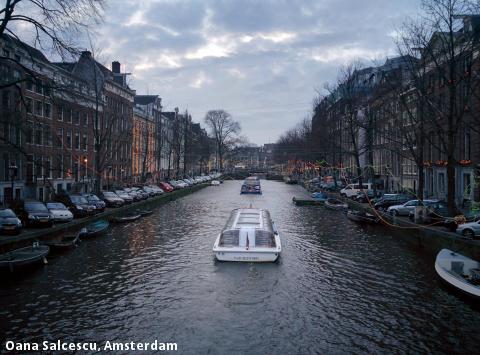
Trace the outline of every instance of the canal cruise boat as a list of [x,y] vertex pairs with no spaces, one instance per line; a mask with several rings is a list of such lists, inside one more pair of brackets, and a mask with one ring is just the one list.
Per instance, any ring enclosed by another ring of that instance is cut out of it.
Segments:
[[262,194],[262,192],[259,178],[255,176],[253,176],[245,179],[241,187],[241,194]]
[[224,228],[217,238],[214,245],[213,250],[215,256],[218,260],[223,261],[256,262],[273,262],[277,260],[281,252],[281,246],[280,237],[275,225],[270,216],[268,210],[260,209],[249,208],[245,209],[237,209],[233,210]]

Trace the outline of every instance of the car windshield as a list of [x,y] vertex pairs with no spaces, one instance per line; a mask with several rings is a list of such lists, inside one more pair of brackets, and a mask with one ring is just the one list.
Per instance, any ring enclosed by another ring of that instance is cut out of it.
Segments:
[[86,204],[89,202],[82,196],[71,196],[71,200],[73,203],[80,204]]
[[30,203],[25,203],[25,209],[26,211],[39,212],[48,212],[48,210],[44,204],[39,202],[32,202]]
[[16,217],[16,216],[12,210],[8,209],[3,209],[5,210],[0,210],[0,218],[5,218]]
[[126,192],[117,190],[115,191],[117,194],[118,195],[126,195]]
[[90,201],[99,201],[100,199],[95,195],[90,195],[86,198]]
[[64,210],[67,208],[61,203],[47,203],[46,205],[48,209]]
[[107,197],[115,197],[115,194],[112,192],[103,192],[103,195]]

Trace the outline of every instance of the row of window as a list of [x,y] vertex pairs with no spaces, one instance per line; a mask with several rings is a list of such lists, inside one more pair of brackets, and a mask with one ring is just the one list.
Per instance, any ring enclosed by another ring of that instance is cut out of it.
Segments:
[[25,131],[25,140],[27,144],[34,144],[38,146],[42,146],[69,149],[73,148],[79,150],[87,151],[88,147],[88,143],[87,134],[82,134],[79,132],[75,132],[70,129],[57,128],[53,133],[50,124],[40,123],[33,123],[32,121],[28,121]]

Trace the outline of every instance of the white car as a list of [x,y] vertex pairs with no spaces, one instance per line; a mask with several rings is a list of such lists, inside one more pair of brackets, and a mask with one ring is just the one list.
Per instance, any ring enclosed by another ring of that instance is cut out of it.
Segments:
[[[415,211],[415,208],[422,205],[422,200],[411,200],[401,205],[395,205],[388,207],[387,212],[388,213],[392,215],[399,216],[409,216],[410,212]],[[426,207],[431,202],[433,202],[433,200],[424,200],[423,203]]]
[[457,230],[456,228],[456,233],[469,238],[473,238],[477,236],[480,236],[480,221],[475,221],[477,222],[471,222],[458,225]]
[[74,217],[72,213],[67,208],[63,203],[57,202],[47,202],[46,206],[50,213],[54,222],[67,222],[72,221]]

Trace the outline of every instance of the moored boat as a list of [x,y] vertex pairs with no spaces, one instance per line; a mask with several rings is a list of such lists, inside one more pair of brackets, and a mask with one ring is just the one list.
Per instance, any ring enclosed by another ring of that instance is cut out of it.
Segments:
[[293,203],[298,206],[303,206],[320,205],[324,205],[324,201],[323,200],[315,199],[309,199],[299,198],[293,197],[292,200]]
[[362,224],[378,224],[380,219],[376,216],[372,214],[362,211],[348,210],[347,213],[347,218],[357,223]]
[[267,210],[261,209],[248,208],[246,209],[237,209],[233,210],[226,225],[215,241],[213,251],[216,258],[221,261],[260,262],[273,262],[277,260],[281,252],[281,243],[279,234]]
[[470,296],[472,296],[478,299],[480,296],[480,263],[467,257],[447,249],[442,249],[437,255],[435,263],[435,269],[440,278],[448,284],[458,290]]
[[140,214],[141,217],[147,216],[152,214],[153,212],[153,210],[137,210],[136,213]]
[[0,255],[0,270],[8,270],[13,271],[17,268],[31,265],[42,261],[46,264],[46,257],[51,249],[46,245],[40,245],[39,243],[35,243],[31,246],[25,247],[14,250]]
[[324,205],[327,209],[336,210],[344,210],[348,208],[348,204],[343,202],[340,200],[333,198],[329,198],[325,200]]
[[110,225],[108,221],[104,220],[100,220],[89,224],[85,227],[83,231],[80,235],[80,238],[91,237],[99,236],[107,231]]
[[60,240],[48,240],[42,243],[48,246],[53,250],[61,250],[68,249],[74,247],[78,246],[77,245],[80,241],[80,236],[84,234],[86,232],[86,228],[83,228],[83,229],[76,233],[72,233],[63,235]]
[[112,217],[110,220],[113,223],[127,223],[132,222],[138,220],[141,216],[141,214],[139,213],[136,213],[132,214],[127,214],[125,215]]
[[325,193],[321,192],[313,192],[311,195],[312,198],[318,201],[325,201],[329,198],[328,197]]
[[221,184],[219,180],[212,180],[210,184],[213,186],[219,186]]

